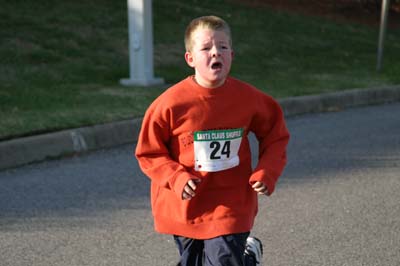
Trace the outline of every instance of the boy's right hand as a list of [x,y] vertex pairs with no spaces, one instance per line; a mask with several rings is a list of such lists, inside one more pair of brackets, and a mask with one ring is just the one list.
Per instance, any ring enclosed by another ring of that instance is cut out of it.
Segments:
[[183,190],[182,197],[183,200],[189,200],[193,198],[196,194],[195,191],[197,188],[197,184],[201,182],[201,179],[190,179],[186,185],[185,186]]

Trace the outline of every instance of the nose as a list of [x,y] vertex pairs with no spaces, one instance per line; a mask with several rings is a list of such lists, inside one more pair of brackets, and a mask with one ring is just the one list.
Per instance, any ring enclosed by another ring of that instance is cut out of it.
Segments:
[[214,47],[211,49],[211,53],[212,57],[219,57],[221,54],[220,49],[217,48],[219,47]]

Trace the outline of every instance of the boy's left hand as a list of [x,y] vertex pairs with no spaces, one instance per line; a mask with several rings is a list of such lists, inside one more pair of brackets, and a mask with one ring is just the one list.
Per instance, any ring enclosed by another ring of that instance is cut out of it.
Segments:
[[252,187],[254,190],[255,191],[259,194],[263,195],[267,195],[268,191],[268,190],[264,183],[259,181],[255,182],[252,186]]

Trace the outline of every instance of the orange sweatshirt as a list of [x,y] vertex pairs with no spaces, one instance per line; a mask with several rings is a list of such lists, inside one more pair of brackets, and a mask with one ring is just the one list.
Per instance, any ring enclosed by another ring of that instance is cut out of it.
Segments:
[[[207,239],[223,235],[251,231],[258,208],[257,193],[251,188],[251,184],[260,180],[268,187],[268,195],[273,192],[278,178],[282,172],[286,163],[286,148],[289,138],[282,111],[279,105],[274,99],[248,84],[228,76],[224,86],[212,89],[204,88],[198,85],[191,76],[168,89],[151,104],[145,114],[136,149],[136,156],[142,170],[151,180],[151,202],[156,232],[178,235],[196,239]],[[251,165],[251,155],[247,135],[250,131],[254,132],[259,142],[259,162],[253,172]],[[190,200],[182,200],[182,191],[188,180],[195,178],[202,179],[197,187],[195,197]]]

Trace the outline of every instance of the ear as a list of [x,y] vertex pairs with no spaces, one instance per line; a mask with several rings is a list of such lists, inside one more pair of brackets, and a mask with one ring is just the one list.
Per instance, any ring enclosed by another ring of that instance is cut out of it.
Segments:
[[193,68],[194,66],[194,62],[192,54],[190,52],[186,52],[185,55],[185,59],[188,65]]

